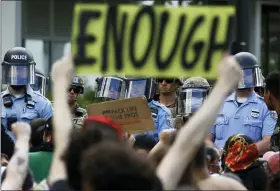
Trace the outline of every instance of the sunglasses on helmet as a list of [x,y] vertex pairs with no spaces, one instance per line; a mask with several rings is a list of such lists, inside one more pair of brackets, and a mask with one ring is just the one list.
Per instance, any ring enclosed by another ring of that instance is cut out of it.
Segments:
[[172,79],[168,78],[158,78],[157,81],[158,83],[162,83],[164,81],[167,83],[174,83],[175,81],[175,79],[171,78]]
[[73,90],[74,93],[81,93],[82,92],[82,88],[74,86],[70,86],[72,87],[69,87],[68,92],[71,92]]

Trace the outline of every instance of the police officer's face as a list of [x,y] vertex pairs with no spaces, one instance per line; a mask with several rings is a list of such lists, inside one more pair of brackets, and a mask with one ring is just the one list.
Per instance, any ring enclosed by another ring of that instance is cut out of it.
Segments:
[[79,96],[81,92],[81,88],[76,86],[71,86],[68,91],[69,93],[68,92],[68,97],[69,101],[76,101],[78,96]]
[[175,83],[175,79],[157,79],[158,85],[159,85],[159,89],[160,93],[167,93],[176,91],[176,90],[178,86],[176,82]]

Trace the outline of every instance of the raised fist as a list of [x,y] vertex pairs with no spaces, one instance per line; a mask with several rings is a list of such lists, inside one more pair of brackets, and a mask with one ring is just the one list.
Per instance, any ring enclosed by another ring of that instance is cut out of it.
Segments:
[[28,138],[29,140],[31,132],[31,128],[29,124],[22,122],[15,122],[17,123],[13,123],[11,127],[12,127],[12,130],[15,135],[17,139],[19,139],[23,137]]
[[52,67],[51,76],[54,83],[58,80],[62,79],[63,78],[70,82],[72,79],[73,74],[74,70],[74,68],[73,59],[71,54],[70,54],[63,57],[55,62]]
[[226,87],[228,91],[231,91],[238,87],[238,84],[239,82],[242,78],[242,72],[241,68],[239,64],[233,56],[229,56],[227,55],[220,61],[219,66],[219,81],[224,83],[225,89]]

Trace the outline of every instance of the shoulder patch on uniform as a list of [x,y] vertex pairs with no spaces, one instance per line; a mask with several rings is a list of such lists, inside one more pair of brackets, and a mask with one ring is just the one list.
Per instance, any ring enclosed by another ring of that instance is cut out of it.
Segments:
[[150,109],[151,113],[158,114],[158,109],[154,107],[151,107]]
[[276,120],[278,119],[278,116],[276,112],[275,111],[271,111],[271,117]]

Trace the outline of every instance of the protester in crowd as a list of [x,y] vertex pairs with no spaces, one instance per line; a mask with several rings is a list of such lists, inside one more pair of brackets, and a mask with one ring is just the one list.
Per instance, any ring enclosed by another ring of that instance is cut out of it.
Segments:
[[[203,141],[215,120],[217,114],[227,95],[236,87],[241,76],[241,71],[239,65],[233,57],[226,57],[221,62],[219,68],[219,79],[208,98],[197,112],[189,119],[188,123],[183,126],[178,134],[174,143],[162,160],[157,169],[157,174],[160,178],[164,186],[164,189],[169,190],[176,189],[184,173],[190,164],[198,150],[202,145],[204,141]],[[213,180],[211,176],[207,173],[209,177],[197,184],[199,188],[202,187],[208,189],[217,186],[216,188],[225,189],[220,187],[221,183],[221,179],[217,179]],[[224,186],[230,189],[244,189],[244,187],[231,179],[226,180],[235,182],[232,184],[223,180]],[[227,80],[231,78],[231,82]]]
[[271,111],[268,110],[263,98],[258,95],[254,92],[254,87],[262,85],[261,71],[256,57],[250,53],[246,52],[241,52],[234,56],[241,66],[243,70],[243,78],[240,82],[238,88],[226,100],[220,111],[215,123],[207,140],[213,141],[217,148],[222,149],[224,146],[227,139],[231,136],[240,133],[244,134],[252,138],[257,145],[259,155],[262,155],[269,150],[270,144],[270,138],[273,132],[276,122],[276,118]]
[[1,97],[3,100],[2,105],[2,109],[1,122],[4,126],[5,130],[10,137],[15,141],[15,138],[11,130],[11,126],[14,122],[21,121],[29,123],[36,118],[42,118],[49,119],[52,115],[52,108],[51,104],[47,98],[38,93],[34,92],[30,86],[30,84],[34,84],[35,72],[34,74],[35,64],[32,53],[26,49],[21,47],[14,47],[6,52],[4,59],[2,63],[2,83],[8,84],[7,89],[1,93]]
[[81,171],[82,173],[83,186],[83,190],[87,191],[102,190],[155,190],[159,191],[163,190],[161,183],[157,176],[156,177],[155,171],[151,165],[145,160],[138,156],[130,147],[119,144],[115,144],[115,142],[104,141],[103,143],[94,146],[87,150],[84,154]]
[[72,80],[72,84],[70,86],[68,90],[69,91],[68,95],[68,99],[69,107],[70,107],[73,118],[73,121],[75,125],[75,127],[79,128],[82,126],[83,122],[83,121],[87,116],[87,111],[79,106],[77,102],[78,97],[82,94],[84,93],[84,81],[82,77],[78,76],[74,76]]
[[53,151],[52,130],[52,124],[51,119],[49,120],[44,122],[41,127],[40,127],[43,134],[41,143],[38,151],[37,152],[29,153],[29,167],[33,174],[35,182],[39,183],[48,176],[52,160],[53,155]]
[[180,86],[182,86],[184,82],[183,83],[183,79],[179,78],[158,78],[156,79],[159,91],[159,103],[160,103],[166,106],[170,110],[173,117],[174,119],[176,116],[176,108],[177,92]]
[[206,147],[206,153],[207,163],[208,169],[210,174],[219,174],[221,169],[219,162],[220,162],[220,156],[219,152],[216,148],[212,147]]
[[1,153],[5,154],[9,157],[7,158],[11,158],[14,152],[14,143],[10,136],[6,133],[5,128],[2,123],[1,126]]
[[271,177],[271,178],[268,183],[268,186],[267,191],[276,191],[280,190],[280,183],[279,185],[280,179],[280,172],[279,172],[275,174]]
[[135,137],[135,141],[133,147],[134,149],[137,153],[145,158],[147,157],[149,153],[154,147],[157,143],[157,142],[154,138],[154,137],[150,135],[141,134]]
[[28,173],[28,160],[29,142],[31,131],[29,124],[27,124],[23,122],[18,122],[13,124],[12,125],[11,127],[13,132],[16,137],[15,148],[15,152],[11,159],[10,160],[6,169],[6,174],[3,181],[2,182],[1,186],[1,190],[20,190],[23,188],[24,182]]
[[9,159],[7,155],[2,153],[1,154],[1,166],[7,166],[8,164]]
[[29,152],[36,152],[40,151],[41,146],[43,142],[44,130],[47,123],[47,120],[43,118],[39,118],[32,120],[30,124],[31,128],[30,148]]
[[274,72],[270,74],[269,74],[265,81],[266,84],[264,94],[264,99],[269,110],[276,111],[277,114],[275,114],[274,118],[278,118],[276,126],[275,126],[273,134],[271,138],[271,150],[274,151],[280,151],[280,73],[278,72]]
[[106,117],[102,116],[93,116],[95,117],[90,117],[86,119],[81,131],[77,132],[78,131],[74,131],[71,135],[69,144],[66,149],[66,152],[63,157],[65,161],[68,179],[69,184],[72,189],[77,190],[82,190],[81,180],[80,169],[82,157],[82,153],[91,146],[96,144],[105,140],[115,141],[117,142],[121,140],[121,130],[118,124],[117,124],[110,119]]
[[237,175],[241,178],[243,183],[247,188],[249,190],[265,190],[267,185],[268,177],[264,168],[260,161],[258,160],[259,156],[257,146],[250,137],[242,134],[238,134],[230,137],[227,141],[224,148],[224,152],[222,158],[222,166],[225,172],[229,172],[233,173]]
[[269,151],[263,155],[263,159],[267,161],[269,170],[269,176],[271,176],[279,172],[280,170],[280,153],[279,151],[277,152]]

